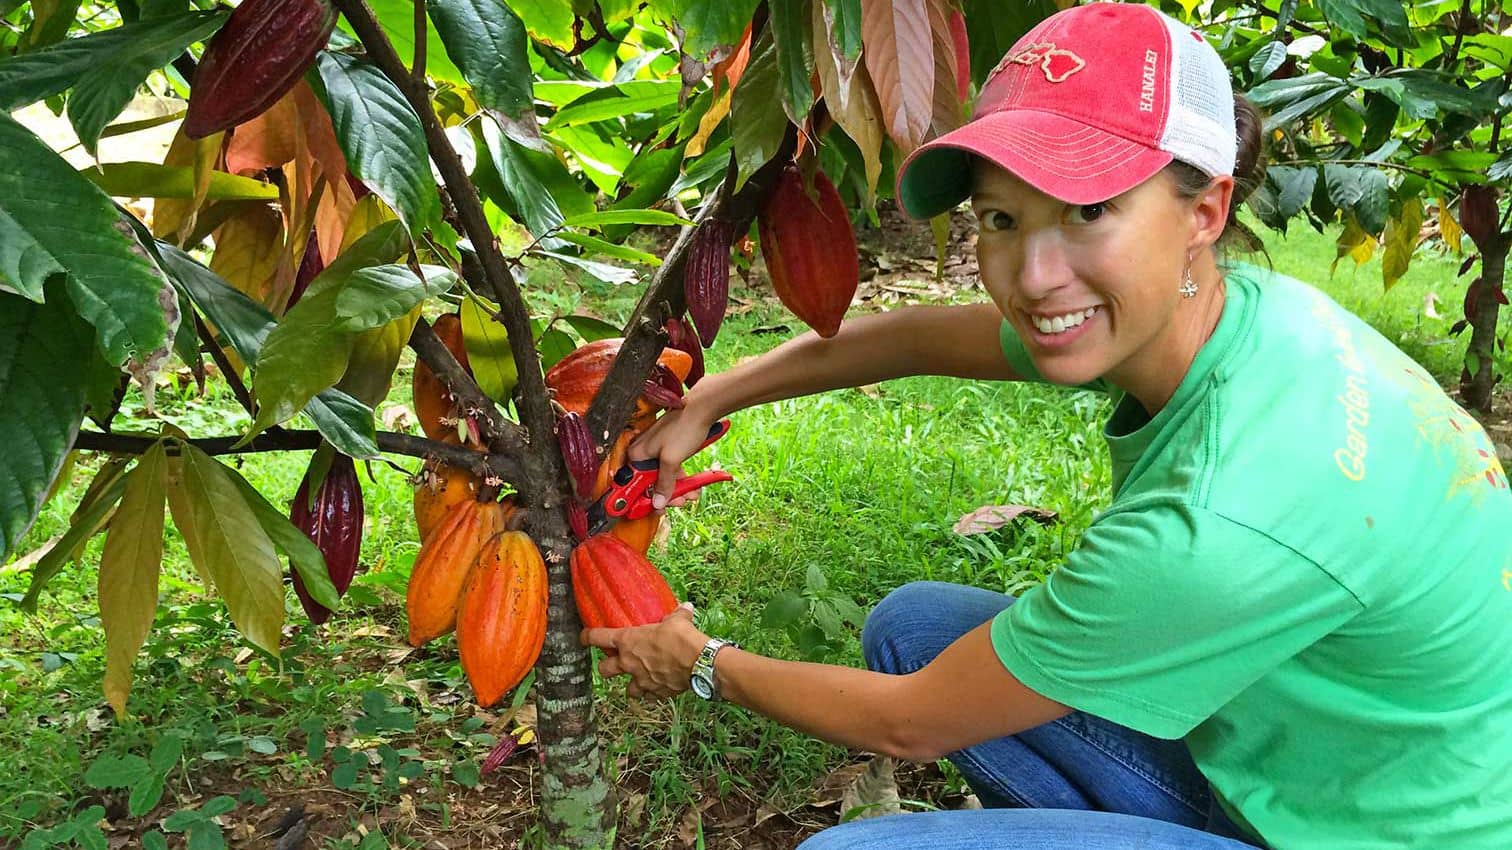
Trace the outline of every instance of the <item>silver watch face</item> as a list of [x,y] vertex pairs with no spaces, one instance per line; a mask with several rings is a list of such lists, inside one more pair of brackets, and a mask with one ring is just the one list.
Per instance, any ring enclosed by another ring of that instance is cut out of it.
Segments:
[[713,694],[713,683],[709,678],[699,673],[694,673],[690,678],[690,687],[699,697],[706,700],[711,698]]

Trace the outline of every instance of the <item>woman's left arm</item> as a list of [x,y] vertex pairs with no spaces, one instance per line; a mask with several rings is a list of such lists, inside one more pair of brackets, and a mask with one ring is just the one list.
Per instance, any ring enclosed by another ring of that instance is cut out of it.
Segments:
[[[1028,729],[1068,714],[1070,709],[1029,689],[1005,669],[992,647],[988,622],[959,638],[926,667],[912,674],[897,676],[841,666],[775,660],[731,647],[722,648],[716,659],[715,674],[722,697],[795,729],[833,743],[915,761],[930,761],[967,746]],[[583,632],[584,643],[614,651],[599,663],[603,676],[630,675],[628,691],[632,696],[671,696],[687,688],[692,665],[707,638],[693,626],[691,610],[679,608],[658,624],[629,629],[588,629]]]

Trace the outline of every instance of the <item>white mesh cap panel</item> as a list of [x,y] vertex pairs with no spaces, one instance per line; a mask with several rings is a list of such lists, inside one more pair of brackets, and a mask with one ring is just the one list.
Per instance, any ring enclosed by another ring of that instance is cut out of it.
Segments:
[[1227,71],[1216,51],[1201,37],[1194,38],[1191,28],[1162,14],[1161,18],[1169,29],[1172,48],[1172,84],[1168,120],[1159,147],[1211,176],[1232,175],[1235,163],[1237,146],[1231,82]]

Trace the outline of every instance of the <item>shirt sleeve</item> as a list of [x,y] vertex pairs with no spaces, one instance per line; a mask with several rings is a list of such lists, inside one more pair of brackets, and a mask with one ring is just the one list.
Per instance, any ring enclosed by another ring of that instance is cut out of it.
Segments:
[[[1034,383],[1049,383],[1035,367],[1021,339],[1006,319],[1000,323],[1000,344],[1006,360],[1015,375],[1021,380]],[[1113,389],[1104,379],[1099,378],[1081,385],[1078,388],[1113,394]]]
[[1179,739],[1256,680],[1355,616],[1363,607],[1353,595],[1320,566],[1262,533],[1206,510],[1173,504],[1119,510],[1099,517],[1061,567],[993,619],[992,644],[1007,669],[1025,685],[1048,698],[1157,737]]

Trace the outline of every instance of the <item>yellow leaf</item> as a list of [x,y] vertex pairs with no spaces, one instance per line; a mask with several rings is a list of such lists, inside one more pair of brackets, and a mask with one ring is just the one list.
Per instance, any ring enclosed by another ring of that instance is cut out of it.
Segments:
[[1420,237],[1424,216],[1421,199],[1414,197],[1404,203],[1398,216],[1388,220],[1384,236],[1385,248],[1382,263],[1382,273],[1384,286],[1388,291],[1407,270]]
[[483,392],[497,401],[507,400],[518,379],[517,371],[504,327],[492,319],[493,305],[470,295],[461,304],[461,318],[465,348],[473,374]]
[[235,288],[271,310],[283,304],[274,304],[273,289],[284,243],[282,215],[268,206],[255,206],[230,219],[214,232],[215,248],[209,267]]
[[[398,218],[392,209],[375,194],[370,194],[355,203],[348,220],[337,255],[344,252],[362,236],[380,224]],[[327,263],[333,258],[325,258]]]
[[1463,255],[1462,239],[1464,235],[1464,231],[1450,210],[1447,199],[1441,198],[1438,203],[1438,218],[1441,237],[1444,243],[1448,246],[1458,255]]
[[105,695],[118,717],[125,717],[127,696],[131,687],[133,662],[152,627],[156,607],[163,541],[166,453],[161,440],[144,453],[134,469],[127,476],[124,495],[109,526],[98,573],[98,595],[101,623],[105,633],[107,653],[104,686]]
[[407,342],[421,314],[422,305],[417,305],[407,314],[381,327],[360,333],[356,336],[346,372],[336,387],[371,407],[376,407],[388,394],[395,369]]
[[284,618],[284,594],[281,565],[272,542],[262,528],[240,488],[214,459],[189,443],[179,442],[180,455],[168,459],[168,502],[192,562],[203,579],[224,599],[233,621],[248,640],[276,657],[279,652],[279,637]]
[[1338,261],[1347,256],[1352,257],[1358,266],[1368,261],[1374,250],[1375,242],[1351,214],[1346,219],[1345,227],[1338,237],[1336,245],[1336,257],[1330,268],[1330,275],[1336,272]]
[[152,218],[152,231],[155,236],[182,246],[193,231],[197,217],[207,197],[225,133],[216,133],[198,140],[190,140],[180,129],[175,136],[163,161],[163,165],[183,167],[194,166],[194,195],[190,198],[158,198],[153,201]]
[[729,112],[732,98],[731,92],[727,91],[717,98],[700,120],[698,129],[685,148],[684,157],[694,157],[703,153],[709,136]]
[[873,202],[881,171],[881,153],[884,137],[880,102],[869,75],[863,64],[857,64],[848,81],[842,86],[840,67],[832,51],[833,40],[816,38],[819,34],[826,33],[822,3],[814,3],[813,8],[813,22],[815,35],[815,64],[821,80],[825,101],[836,122],[856,144],[862,156],[868,191],[868,205]]

